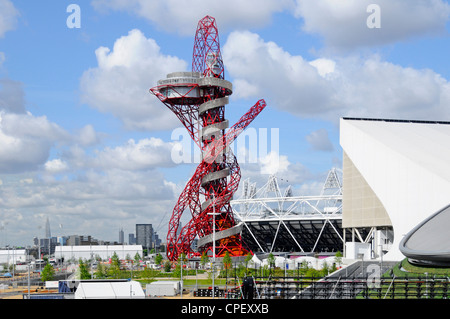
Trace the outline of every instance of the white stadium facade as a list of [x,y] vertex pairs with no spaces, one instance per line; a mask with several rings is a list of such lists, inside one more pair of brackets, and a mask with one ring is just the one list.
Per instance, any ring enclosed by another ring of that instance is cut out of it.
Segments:
[[450,202],[450,122],[377,119],[349,118],[340,118],[340,143],[343,149],[343,185],[342,226],[346,234],[345,253],[347,258],[358,258],[367,257],[396,261],[407,257],[416,263],[425,263],[450,264],[450,210],[448,206]]

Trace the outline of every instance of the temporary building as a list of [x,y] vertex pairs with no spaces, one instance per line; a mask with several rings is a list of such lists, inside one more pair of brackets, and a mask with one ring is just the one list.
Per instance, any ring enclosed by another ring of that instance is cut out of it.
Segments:
[[140,299],[145,298],[145,295],[140,283],[135,281],[128,281],[126,282],[80,282],[75,293],[75,299],[135,299],[133,298]]
[[157,281],[146,285],[146,295],[149,296],[174,296],[178,294],[180,290],[180,282],[178,281]]

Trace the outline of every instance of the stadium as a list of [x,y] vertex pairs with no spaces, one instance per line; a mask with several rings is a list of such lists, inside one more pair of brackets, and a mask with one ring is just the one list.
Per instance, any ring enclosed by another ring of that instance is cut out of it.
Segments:
[[371,229],[376,240],[361,246],[361,240],[346,243],[347,252],[357,254],[370,249],[375,252],[375,256],[394,261],[408,257],[411,261],[426,264],[449,263],[448,235],[450,190],[450,171],[448,167],[450,160],[450,122],[378,119],[342,118],[340,122],[340,142],[343,149],[343,182],[344,186],[343,199],[343,228],[354,233],[361,229]]
[[283,192],[280,188],[276,175],[272,175],[264,186],[257,190],[256,185],[248,180],[243,181],[241,198],[231,201],[236,218],[240,221],[244,241],[255,253],[295,252],[299,254],[308,255],[320,253],[333,255],[338,251],[342,251],[344,243],[342,224],[342,192],[341,173],[338,169],[334,168],[329,172],[322,189],[321,193],[315,196],[294,196],[290,185]]
[[449,233],[446,229],[450,223],[450,171],[447,166],[450,161],[450,122],[379,119],[355,118],[341,118],[340,123],[340,142],[343,149],[343,170],[333,168],[329,171],[321,193],[316,196],[293,196],[290,186],[283,191],[279,188],[276,176],[271,176],[266,184],[258,190],[247,180],[243,182],[241,197],[231,202],[235,216],[239,220],[243,238],[255,253],[288,252],[295,255],[325,255],[343,251],[345,258],[356,260],[373,260],[400,261],[406,257],[413,263],[425,265],[448,266],[450,261]]

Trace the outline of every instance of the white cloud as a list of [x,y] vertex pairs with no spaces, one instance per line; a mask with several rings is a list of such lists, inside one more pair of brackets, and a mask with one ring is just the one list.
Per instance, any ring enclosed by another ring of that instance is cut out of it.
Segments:
[[100,47],[96,51],[98,66],[84,72],[81,81],[82,101],[103,112],[111,113],[120,119],[128,129],[149,130],[157,130],[173,128],[178,124],[175,116],[154,96],[149,93],[149,89],[157,85],[157,81],[163,78],[170,72],[186,70],[187,66],[186,62],[178,58],[162,54],[160,48],[154,40],[146,38],[142,32],[136,29],[131,31],[127,35],[117,39],[112,50],[105,47]]
[[311,146],[313,150],[323,151],[327,151],[330,152],[334,150],[334,147],[330,140],[328,135],[328,131],[325,129],[320,129],[310,133],[310,134],[306,136],[306,140]]
[[269,106],[305,118],[320,118],[336,123],[340,117],[347,116],[422,119],[428,120],[450,118],[450,82],[430,69],[415,69],[394,64],[383,60],[377,55],[365,57],[350,56],[331,59],[320,58],[309,62],[298,55],[292,55],[273,42],[266,42],[258,35],[247,31],[230,33],[223,50],[227,69],[233,79],[235,96],[242,98],[266,98]]
[[311,65],[315,67],[320,76],[324,77],[326,79],[327,75],[332,74],[335,70],[336,65],[335,61],[328,59],[323,58],[319,58],[308,63]]
[[64,172],[68,170],[68,164],[60,159],[52,159],[54,160],[47,161],[44,166],[46,171],[53,174],[58,173]]
[[272,151],[265,156],[259,159],[260,164],[261,174],[271,174],[269,175],[277,174],[281,174],[286,172],[290,163],[285,155],[280,155],[277,153]]
[[415,119],[433,120],[450,118],[450,111],[448,107],[450,103],[450,83],[440,75],[429,69],[417,69],[396,65],[392,63],[380,60],[378,56],[373,56],[366,60],[349,58],[338,61],[339,69],[332,84],[336,89],[335,104],[340,110],[340,115],[350,116]]
[[286,180],[290,180],[292,184],[299,185],[313,177],[310,171],[301,163],[293,163],[289,160],[287,155],[283,155],[273,151],[270,152],[265,155],[258,157],[256,162],[252,161],[246,161],[241,157],[245,157],[248,152],[248,149],[242,148],[237,156],[240,167],[242,171],[241,176],[248,178],[253,182],[257,182],[260,187],[265,183],[270,175],[275,175],[279,178]]
[[2,146],[0,149],[0,173],[14,173],[35,170],[46,162],[49,156],[51,148],[57,143],[67,139],[68,135],[65,131],[55,124],[50,122],[44,117],[35,117],[30,114],[9,114],[11,113],[0,112],[0,143]]
[[[8,244],[18,242],[24,244],[31,244],[32,236],[44,236],[43,229],[46,220],[41,216],[50,216],[53,234],[57,236],[54,225],[63,224],[63,234],[89,234],[99,239],[112,240],[117,240],[117,234],[115,230],[122,228],[129,232],[134,232],[133,224],[145,222],[152,223],[155,227],[160,224],[162,217],[171,218],[164,213],[172,210],[175,200],[174,187],[172,183],[165,181],[163,175],[155,170],[134,172],[113,169],[102,171],[86,171],[69,180],[65,179],[48,181],[33,175],[3,179],[3,184],[0,190],[0,208],[2,212],[2,221],[8,225]],[[61,165],[58,160],[48,161],[48,166],[56,167]],[[164,237],[166,228],[159,230],[160,236]],[[26,230],[22,233],[13,232],[12,229]],[[32,183],[20,181],[32,180]]]
[[[272,107],[277,107],[281,109],[294,111],[294,113],[315,114],[325,112],[329,106],[329,97],[333,94],[333,89],[319,73],[316,68],[300,56],[293,56],[273,42],[266,42],[257,34],[246,31],[242,32],[231,32],[223,48],[223,54],[227,69],[235,84],[234,96],[240,98],[246,98],[251,96],[259,98],[264,98],[273,103]],[[244,87],[239,85],[245,83]],[[252,89],[247,91],[248,87]]]
[[84,146],[89,146],[94,145],[100,142],[102,138],[103,134],[96,132],[94,127],[91,125],[87,125],[79,129],[75,138],[76,142],[81,145]]
[[94,160],[97,167],[106,168],[112,168],[131,171],[134,170],[141,170],[161,167],[174,166],[174,163],[171,158],[171,154],[174,143],[166,143],[159,139],[151,137],[153,138],[139,140],[136,144],[136,140],[130,139],[125,145],[112,148],[108,147],[101,151],[98,151]]
[[0,38],[4,37],[5,33],[8,31],[15,29],[19,15],[19,11],[15,8],[13,3],[9,0],[0,0]]
[[202,0],[181,1],[177,0],[155,0],[151,1],[141,0],[93,0],[92,4],[96,10],[104,12],[110,10],[127,11],[144,18],[150,21],[160,27],[168,31],[180,33],[184,35],[193,35],[196,29],[198,20],[207,15],[215,17],[218,22],[219,29],[223,32],[230,28],[243,28],[258,27],[270,24],[272,15],[275,13],[294,8],[294,2],[291,0],[248,0],[244,1],[238,0],[216,1],[210,1],[206,3]]
[[[447,2],[440,0],[430,0],[426,1],[420,0],[379,0],[375,2],[371,0],[317,0],[313,1],[305,0],[297,0],[297,6],[294,13],[295,16],[304,20],[303,30],[309,33],[322,35],[327,46],[339,49],[350,49],[362,46],[375,46],[404,40],[412,37],[430,34],[440,34],[445,33],[445,26],[449,19],[450,13],[450,6]],[[367,20],[371,13],[367,11],[368,5],[376,3],[380,9],[381,27],[372,29],[367,27]]]

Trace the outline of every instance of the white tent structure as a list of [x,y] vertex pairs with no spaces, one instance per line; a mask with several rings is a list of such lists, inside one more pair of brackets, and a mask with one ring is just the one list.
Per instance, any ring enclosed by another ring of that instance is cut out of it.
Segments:
[[75,299],[142,299],[146,297],[140,283],[135,281],[129,281],[127,282],[80,282],[74,295]]
[[25,262],[27,259],[27,253],[25,249],[22,249],[10,248],[8,249],[1,249],[0,252],[0,263],[2,264],[6,264],[10,265],[11,264],[15,264],[21,262]]
[[143,249],[142,245],[80,245],[76,246],[55,246],[55,257],[60,258],[64,258],[66,261],[71,259],[78,260],[79,258],[86,259],[91,259],[97,256],[104,260],[112,257],[115,253],[121,259],[125,259],[128,255],[133,259],[137,252],[141,256],[143,256]]

